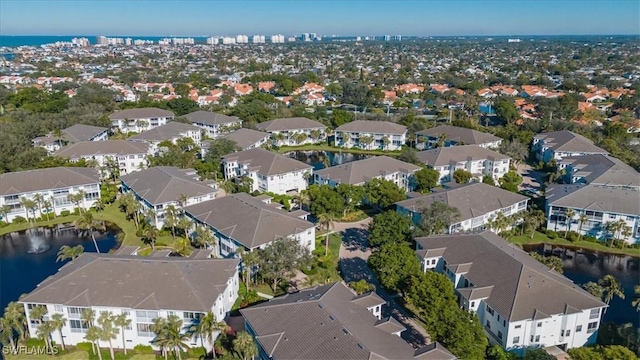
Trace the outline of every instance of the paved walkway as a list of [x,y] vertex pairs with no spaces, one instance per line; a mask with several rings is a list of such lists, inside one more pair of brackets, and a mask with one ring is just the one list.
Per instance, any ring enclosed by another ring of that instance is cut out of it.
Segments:
[[371,249],[367,245],[368,228],[371,218],[353,223],[334,223],[334,232],[340,232],[344,238],[340,248],[340,270],[346,283],[363,279],[372,284],[375,285],[377,294],[387,301],[387,305],[383,310],[383,316],[392,316],[407,328],[402,334],[402,338],[417,348],[424,346],[431,342],[427,332],[411,318],[405,310],[395,302],[391,296],[384,290],[367,264],[367,260],[371,253]]

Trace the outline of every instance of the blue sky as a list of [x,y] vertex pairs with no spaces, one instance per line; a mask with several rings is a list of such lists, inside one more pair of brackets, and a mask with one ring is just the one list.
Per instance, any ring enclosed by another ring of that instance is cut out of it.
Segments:
[[238,0],[230,1],[206,0],[0,0],[0,35],[167,35],[184,36],[282,33],[288,35],[310,32],[326,35],[402,34],[407,35],[550,35],[577,34],[640,34],[640,0],[475,0],[434,0],[412,1],[404,0],[350,1],[328,0],[317,1],[301,0],[296,1]]

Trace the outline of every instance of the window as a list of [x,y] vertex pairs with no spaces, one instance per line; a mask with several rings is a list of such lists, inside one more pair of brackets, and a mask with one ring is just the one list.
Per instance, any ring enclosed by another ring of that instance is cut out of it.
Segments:
[[72,333],[86,333],[89,327],[88,324],[80,320],[71,319],[70,321],[69,319],[69,323],[71,330]]
[[190,312],[184,312],[183,314],[183,318],[185,319],[189,319],[193,320],[195,319],[199,319],[201,315],[200,313]]
[[565,330],[561,330],[561,337],[565,336]]
[[503,337],[503,335],[501,331],[498,331],[498,337],[501,341]]
[[475,301],[472,301],[470,307],[473,307],[471,308],[475,307]]
[[503,327],[506,327],[506,320],[503,319]]
[[576,333],[581,332],[582,330],[582,325],[578,325],[576,328]]
[[520,338],[521,337],[517,336],[515,337],[514,337],[512,342],[514,343],[512,344],[518,344],[520,342]]
[[596,309],[594,309],[590,310],[590,315],[589,319],[595,319],[599,318],[600,313],[600,309],[598,308]]
[[486,305],[486,308],[487,312],[493,316],[494,314],[494,310],[488,305]]
[[154,337],[155,335],[153,331],[151,329],[152,324],[144,324],[138,323],[137,326],[137,330],[138,336],[145,337]]
[[517,325],[513,328],[518,329],[522,328],[521,327],[521,325]]
[[565,336],[570,336],[571,332],[570,330],[566,330],[564,337]]
[[531,342],[536,343],[538,343],[540,340],[540,335],[536,335],[534,338],[534,335],[531,335]]
[[81,318],[82,313],[85,309],[86,308],[74,307],[69,307],[68,306],[67,311],[69,315],[69,318]]
[[596,331],[598,327],[598,322],[592,322],[588,324],[587,332],[588,334],[592,333]]
[[488,319],[486,322],[486,327],[489,329],[491,329],[490,322]]
[[537,327],[542,327],[542,322],[538,322],[537,325]]
[[136,311],[136,315],[138,323],[139,322],[147,322],[151,323],[153,319],[159,317],[158,312],[156,311]]
[[63,306],[61,305],[54,305],[54,311],[57,312],[63,312]]

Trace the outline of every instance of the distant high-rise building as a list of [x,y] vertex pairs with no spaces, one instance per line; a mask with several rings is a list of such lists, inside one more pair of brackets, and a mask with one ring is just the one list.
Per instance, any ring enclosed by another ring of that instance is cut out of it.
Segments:
[[73,38],[71,42],[71,44],[77,46],[86,47],[90,45],[90,43],[88,39],[86,38]]
[[235,44],[236,44],[237,37],[223,37],[222,39],[222,43],[226,45]]
[[295,36],[291,36],[287,38],[287,41],[290,42],[294,42],[296,41],[296,37]]
[[96,40],[97,45],[107,45],[108,43],[108,41],[106,36],[97,36],[97,42]]
[[253,35],[251,40],[252,40],[251,42],[255,44],[260,44],[265,43],[265,36],[263,35]]
[[210,45],[215,45],[219,44],[219,40],[221,40],[217,37],[210,37],[206,39],[206,43]]
[[276,34],[278,35],[271,35],[270,39],[272,43],[283,43],[285,42],[285,38],[284,35],[280,34]]
[[132,45],[132,39],[130,38],[126,38],[125,41],[125,45],[130,46]]
[[395,35],[394,37],[393,35],[393,40],[396,41],[402,41],[402,35]]
[[389,35],[384,35],[383,38],[384,41],[389,41],[391,40],[391,36]]
[[308,33],[302,33],[300,38],[302,42],[303,41],[308,42],[312,40],[311,35]]
[[246,35],[237,35],[235,41],[238,44],[245,44],[249,42],[249,37]]

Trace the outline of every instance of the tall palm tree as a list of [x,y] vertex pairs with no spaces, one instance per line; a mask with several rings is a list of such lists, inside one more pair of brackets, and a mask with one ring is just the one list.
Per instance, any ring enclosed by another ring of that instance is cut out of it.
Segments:
[[244,331],[238,333],[233,341],[233,348],[236,352],[242,356],[244,360],[251,359],[258,355],[258,350],[253,338],[250,334]]
[[202,226],[197,226],[194,236],[194,240],[193,242],[196,247],[205,247],[210,246],[216,249],[216,238],[212,234],[206,227]]
[[170,227],[171,229],[172,238],[175,239],[175,228],[178,222],[178,211],[175,206],[171,205],[169,205],[165,210],[165,226]]
[[86,308],[82,311],[81,316],[81,321],[87,325],[90,328],[94,326],[95,316],[95,311],[90,308]]
[[598,281],[598,285],[599,285],[603,288],[604,298],[605,303],[609,304],[612,299],[616,296],[620,298],[620,299],[624,299],[625,297],[623,290],[615,277],[611,275],[606,275]]
[[187,350],[189,348],[187,344],[190,338],[190,334],[181,332],[183,321],[175,315],[169,315],[167,322],[167,327],[165,331],[165,336],[161,339],[161,343],[168,349],[173,349],[174,353],[174,356],[177,356],[178,360],[182,360],[181,353],[183,350]]
[[57,215],[55,211],[56,204],[54,195],[49,198],[49,202],[51,203],[51,207],[54,219],[58,218],[57,217]]
[[179,228],[185,238],[188,238],[188,234],[190,229],[193,227],[193,223],[190,219],[185,216],[184,216],[179,219],[179,220],[177,224],[178,230]]
[[323,213],[318,215],[318,223],[322,229],[324,227],[326,231],[325,248],[325,256],[329,255],[328,254],[329,244],[330,231],[333,226],[333,222],[336,220],[335,216],[329,213]]
[[114,318],[113,314],[109,311],[105,312],[101,312],[100,316],[98,317],[97,322],[100,327],[99,335],[101,341],[107,341],[109,346],[111,359],[114,360],[115,357],[113,347],[112,340],[117,339],[117,335],[120,330],[116,327],[115,327],[113,322]]
[[228,325],[223,322],[218,322],[215,316],[212,311],[209,311],[201,317],[198,324],[196,325],[193,333],[201,338],[201,342],[205,341],[212,346],[212,354],[215,359],[215,350],[214,343],[218,333],[224,331],[228,329]]
[[31,219],[29,216],[29,212],[34,210],[37,206],[37,205],[34,201],[29,199],[25,197],[21,197],[20,199],[20,203],[21,205],[24,209],[27,220],[30,221]]
[[634,288],[634,292],[635,298],[632,302],[632,306],[637,310],[635,311],[640,311],[640,285],[635,285]]
[[93,353],[95,354],[97,348],[97,352],[99,359],[100,360],[102,360],[102,353],[101,355],[99,340],[100,342],[100,329],[99,327],[95,327],[91,326],[88,330],[85,335],[85,339],[91,342],[92,346]]
[[39,324],[42,324],[42,320],[43,318],[47,313],[47,308],[43,306],[34,306],[29,312],[29,316],[32,321],[36,321],[38,325]]
[[56,262],[60,262],[69,259],[73,260],[79,256],[84,252],[84,248],[82,245],[78,245],[73,247],[71,247],[67,245],[62,245],[57,254],[57,257]]
[[24,341],[28,334],[28,324],[23,305],[17,302],[10,302],[7,306],[4,311],[4,315],[5,319],[13,324],[14,330],[18,333],[20,341]]
[[564,213],[566,220],[567,226],[565,230],[565,234],[564,237],[566,238],[569,231],[571,231],[571,226],[572,220],[576,214],[575,210],[571,208],[566,208],[568,209],[565,209]]
[[61,341],[61,346],[63,351],[65,350],[64,337],[62,333],[62,330],[66,323],[66,318],[61,314],[56,314],[58,313],[51,315],[51,319],[50,321],[52,328],[53,326],[54,331],[58,331],[59,336]]
[[603,296],[604,289],[597,283],[593,282],[588,282],[582,285],[583,289],[592,295],[602,300]]
[[579,240],[582,240],[583,234],[583,226],[589,219],[589,218],[584,212],[579,215],[578,223],[579,221]]
[[142,237],[145,243],[148,243],[151,247],[153,251],[155,248],[155,242],[160,232],[157,228],[157,227],[153,225],[148,225],[143,232]]
[[245,284],[248,291],[252,281],[252,271],[255,266],[259,264],[259,254],[255,251],[245,251],[242,247],[239,252],[242,260],[242,265],[245,272]]
[[89,232],[95,247],[97,253],[100,253],[100,250],[96,241],[94,232],[99,230],[100,231],[105,231],[105,226],[103,222],[94,219],[93,214],[87,211],[83,213],[81,217],[76,222],[76,226],[78,229],[85,230]]
[[44,340],[46,348],[51,350],[52,354],[53,352],[53,347],[51,341],[51,335],[55,330],[53,325],[50,321],[46,321],[41,323],[38,327],[36,331],[36,334],[39,339]]
[[535,209],[531,208],[526,215],[525,220],[531,229],[531,233],[530,238],[533,239],[536,231],[538,227],[544,223],[545,219],[544,213],[540,210]]
[[0,206],[0,214],[2,215],[2,219],[6,222],[8,223],[8,215],[11,211],[13,209],[9,206],[7,205],[4,205]]
[[46,210],[46,214],[47,220],[48,222],[50,219],[50,212],[52,205],[52,203],[48,200],[44,200],[42,203],[42,209]]
[[36,193],[33,197],[33,202],[34,200],[37,205],[38,210],[41,218],[42,215],[42,211],[44,199],[44,196],[40,193]]
[[11,350],[13,354],[17,354],[17,349],[15,344],[14,335],[15,330],[14,325],[11,320],[0,316],[0,342],[4,344],[7,340],[9,341]]
[[120,327],[120,329],[122,336],[122,342],[125,356],[127,354],[126,343],[125,332],[125,328],[131,325],[132,320],[127,318],[127,314],[123,313],[122,314],[114,316],[113,321],[114,325]]
[[164,342],[167,337],[167,332],[168,324],[167,319],[158,317],[153,319],[152,322],[153,323],[150,327],[150,330],[156,334],[156,336],[153,341],[157,345],[161,348],[161,352],[167,360],[167,350],[168,350],[165,346]]

